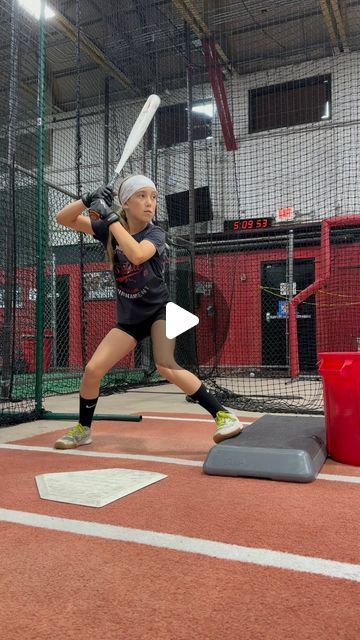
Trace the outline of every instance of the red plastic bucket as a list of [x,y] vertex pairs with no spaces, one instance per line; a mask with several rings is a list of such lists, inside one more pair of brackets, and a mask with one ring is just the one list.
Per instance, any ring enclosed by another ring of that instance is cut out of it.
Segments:
[[319,354],[319,373],[322,377],[323,383],[324,407],[325,416],[327,449],[330,457],[339,462],[356,466],[360,466],[360,352],[324,352]]

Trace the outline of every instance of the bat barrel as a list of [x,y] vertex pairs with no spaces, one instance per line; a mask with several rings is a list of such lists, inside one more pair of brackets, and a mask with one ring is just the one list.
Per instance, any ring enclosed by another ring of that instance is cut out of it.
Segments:
[[[113,193],[114,191],[115,184],[119,176],[119,173],[115,173],[108,184],[108,186],[112,189]],[[116,194],[117,193],[113,194],[116,195]]]
[[131,131],[127,140],[120,160],[116,168],[115,173],[108,185],[113,189],[116,181],[118,178],[123,167],[132,153],[142,139],[160,103],[160,97],[154,94],[148,98],[137,119]]

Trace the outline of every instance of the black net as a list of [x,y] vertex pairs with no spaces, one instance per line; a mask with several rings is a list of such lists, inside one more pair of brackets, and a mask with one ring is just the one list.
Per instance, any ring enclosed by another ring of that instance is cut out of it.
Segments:
[[[38,59],[38,31],[33,29],[31,19],[20,17],[18,3],[3,2],[0,11],[1,54],[0,73],[1,93],[0,116],[0,184],[2,199],[2,216],[3,224],[0,242],[1,280],[0,288],[1,380],[0,384],[1,420],[6,423],[18,420],[26,416],[35,414],[36,404],[33,379],[28,373],[26,363],[26,346],[29,342],[28,335],[32,334],[35,326],[34,304],[30,299],[30,292],[35,292],[36,272],[36,256],[40,243],[36,229],[37,183],[35,174],[37,155],[37,137],[36,133],[37,103],[36,76],[34,85],[29,80],[36,71]],[[26,391],[31,386],[31,392]]]
[[[176,359],[195,373],[228,405],[247,410],[311,412],[322,411],[322,386],[316,370],[321,351],[356,351],[360,349],[359,234],[359,109],[358,104],[360,31],[358,1],[259,1],[132,0],[103,2],[54,0],[42,20],[26,11],[25,3],[35,10],[37,2],[7,1],[1,3],[0,116],[0,173],[5,231],[1,236],[0,330],[1,334],[1,422],[14,422],[41,414],[43,395],[77,392],[85,364],[115,320],[114,285],[101,244],[56,224],[54,214],[72,199],[105,183],[112,175],[130,131],[148,95],[156,92],[162,99],[154,121],[125,166],[123,174],[142,172],[156,181],[159,197],[155,222],[168,230],[167,278],[172,300],[200,317],[199,327],[178,337]],[[148,339],[103,378],[102,393],[159,383]]]

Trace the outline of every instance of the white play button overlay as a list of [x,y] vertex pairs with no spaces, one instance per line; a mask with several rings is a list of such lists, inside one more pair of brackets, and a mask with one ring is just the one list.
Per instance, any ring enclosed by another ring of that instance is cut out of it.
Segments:
[[177,305],[171,302],[166,304],[166,336],[168,339],[172,339],[194,327],[199,323],[199,318],[193,314],[189,312]]

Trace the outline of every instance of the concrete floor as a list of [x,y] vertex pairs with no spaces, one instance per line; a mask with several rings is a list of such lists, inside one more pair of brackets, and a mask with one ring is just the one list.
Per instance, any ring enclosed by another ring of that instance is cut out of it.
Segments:
[[[156,387],[135,389],[121,394],[100,397],[96,410],[97,414],[111,414],[118,415],[137,414],[146,415],[146,412],[158,413],[160,416],[164,413],[198,414],[209,418],[209,414],[199,405],[187,402],[183,393],[174,385],[169,384]],[[32,436],[73,426],[74,420],[67,421],[63,420],[38,420],[38,421],[26,423],[0,429],[0,443],[5,443]],[[78,413],[78,394],[71,394],[62,396],[53,396],[45,398],[44,405],[46,410],[59,413]],[[241,416],[260,417],[264,414],[258,413],[241,411]]]

